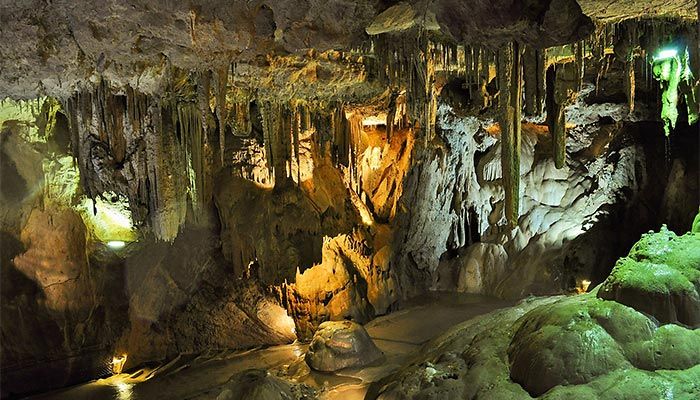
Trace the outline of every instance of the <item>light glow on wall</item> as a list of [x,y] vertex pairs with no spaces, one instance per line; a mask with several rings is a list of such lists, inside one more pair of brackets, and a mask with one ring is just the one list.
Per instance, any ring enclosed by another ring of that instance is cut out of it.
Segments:
[[591,283],[592,282],[588,279],[580,279],[577,285],[576,290],[578,294],[582,294],[587,293]]
[[105,244],[109,247],[113,249],[120,249],[125,247],[126,246],[126,242],[118,240],[111,240],[113,241],[109,241]]
[[78,208],[82,215],[86,225],[97,240],[105,243],[108,247],[116,249],[123,248],[126,244],[137,240],[138,236],[134,227],[127,199],[114,193],[108,192],[103,195],[103,199],[99,197],[94,200],[86,197],[82,199]]
[[127,354],[120,354],[122,355],[117,355],[113,357],[112,362],[112,370],[113,374],[117,375],[122,373],[122,371],[127,359]]

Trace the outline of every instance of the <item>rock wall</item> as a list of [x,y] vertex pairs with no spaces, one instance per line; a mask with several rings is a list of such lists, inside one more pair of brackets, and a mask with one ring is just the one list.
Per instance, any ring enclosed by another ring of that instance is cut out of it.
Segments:
[[[405,271],[406,285],[410,288],[418,282],[436,289],[452,289],[473,293],[486,293],[508,298],[573,290],[584,281],[600,282],[607,272],[600,266],[610,265],[631,245],[636,235],[659,223],[658,215],[638,214],[637,208],[648,202],[661,206],[661,196],[670,184],[656,166],[659,161],[661,140],[651,142],[641,136],[646,129],[658,130],[658,126],[636,121],[646,118],[638,113],[630,116],[618,110],[623,106],[610,103],[587,105],[584,100],[591,89],[589,85],[579,100],[567,110],[569,123],[576,124],[577,142],[570,145],[567,166],[557,169],[548,151],[551,141],[544,126],[524,123],[520,163],[521,181],[519,219],[516,228],[509,229],[504,218],[498,125],[489,120],[459,116],[458,112],[446,104],[440,105],[438,117],[438,138],[423,153],[410,171],[405,183],[403,202],[405,212],[399,216],[394,264],[398,270]],[[672,169],[681,175],[680,166],[693,161],[695,156],[678,151]],[[673,186],[683,193],[677,196],[694,196],[693,190],[685,190],[695,182],[691,180],[686,184]],[[692,213],[679,203],[686,225]],[[616,229],[617,222],[625,224],[625,230]]]
[[[0,244],[2,269],[0,298],[2,325],[2,396],[46,390],[69,385],[112,373],[112,357],[127,353],[127,368],[149,361],[167,360],[185,352],[251,347],[265,344],[286,343],[295,339],[294,322],[267,289],[256,282],[237,279],[222,255],[218,230],[211,231],[211,223],[185,228],[173,243],[158,241],[152,236],[134,232],[127,202],[125,207],[117,195],[107,195],[94,201],[86,198],[80,184],[80,173],[66,147],[60,145],[61,131],[42,127],[47,111],[40,102],[31,113],[29,104],[17,105],[20,111],[2,123],[2,233]],[[52,119],[61,111],[53,110]]]

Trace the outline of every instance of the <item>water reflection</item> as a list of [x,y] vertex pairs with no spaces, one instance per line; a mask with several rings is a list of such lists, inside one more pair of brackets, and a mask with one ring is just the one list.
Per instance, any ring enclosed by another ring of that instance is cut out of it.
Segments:
[[124,382],[118,382],[113,386],[116,390],[116,394],[115,398],[119,400],[134,400],[135,398],[133,394],[133,384],[128,383]]

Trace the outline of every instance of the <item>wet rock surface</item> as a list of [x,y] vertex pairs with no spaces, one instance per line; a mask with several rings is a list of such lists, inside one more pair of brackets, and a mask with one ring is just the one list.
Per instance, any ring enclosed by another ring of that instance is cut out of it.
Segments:
[[247,370],[231,378],[229,382],[224,386],[222,391],[216,398],[216,400],[244,400],[249,399],[272,400],[289,400],[297,398],[293,395],[291,387],[288,383],[276,377],[272,376],[265,370]]
[[700,323],[700,237],[694,232],[679,236],[663,226],[659,233],[646,233],[642,238],[631,250],[629,256],[619,260],[609,277],[604,281],[599,293],[600,298],[616,301],[627,305],[652,316],[662,323],[677,323],[698,328]]
[[[410,397],[431,399],[446,398],[489,398],[493,396],[521,399],[539,398],[554,399],[589,397],[603,399],[628,398],[653,398],[668,395],[691,398],[700,395],[700,387],[696,381],[700,372],[699,331],[674,324],[660,323],[655,317],[613,300],[602,300],[603,284],[589,293],[576,296],[543,298],[526,300],[513,307],[456,326],[423,348],[417,360],[405,370],[372,385],[367,398],[385,399]],[[669,245],[669,232],[664,229],[657,233],[651,233],[642,238],[632,250],[629,257],[639,254],[641,248],[649,248],[651,241],[661,241],[666,250],[655,255],[697,266],[694,253],[698,246],[684,247],[689,253],[674,253]],[[647,296],[646,307],[653,307],[654,302],[665,304],[654,296]],[[696,237],[692,232],[680,237]]]
[[382,359],[383,355],[373,342],[362,325],[349,321],[327,321],[320,325],[311,342],[305,358],[310,367],[318,371],[333,372],[346,368],[366,366]]

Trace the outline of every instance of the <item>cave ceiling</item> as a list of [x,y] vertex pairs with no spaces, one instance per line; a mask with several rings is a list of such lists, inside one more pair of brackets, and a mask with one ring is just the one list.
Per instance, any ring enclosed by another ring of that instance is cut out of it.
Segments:
[[103,2],[58,0],[3,1],[0,5],[0,95],[15,98],[33,98],[39,93],[65,98],[86,84],[106,77],[116,87],[134,86],[144,93],[160,93],[163,89],[162,75],[171,67],[187,70],[226,69],[231,63],[246,64],[245,73],[260,76],[270,64],[270,57],[304,53],[311,49],[321,52],[331,49],[352,52],[368,45],[369,33],[400,31],[414,25],[433,31],[446,41],[479,44],[497,47],[504,42],[514,40],[537,47],[545,47],[574,42],[590,35],[596,25],[641,17],[675,17],[697,19],[696,1],[687,0],[620,1],[582,0],[468,0],[414,1],[406,2],[361,0],[207,1],[176,2],[170,1],[111,1]]

